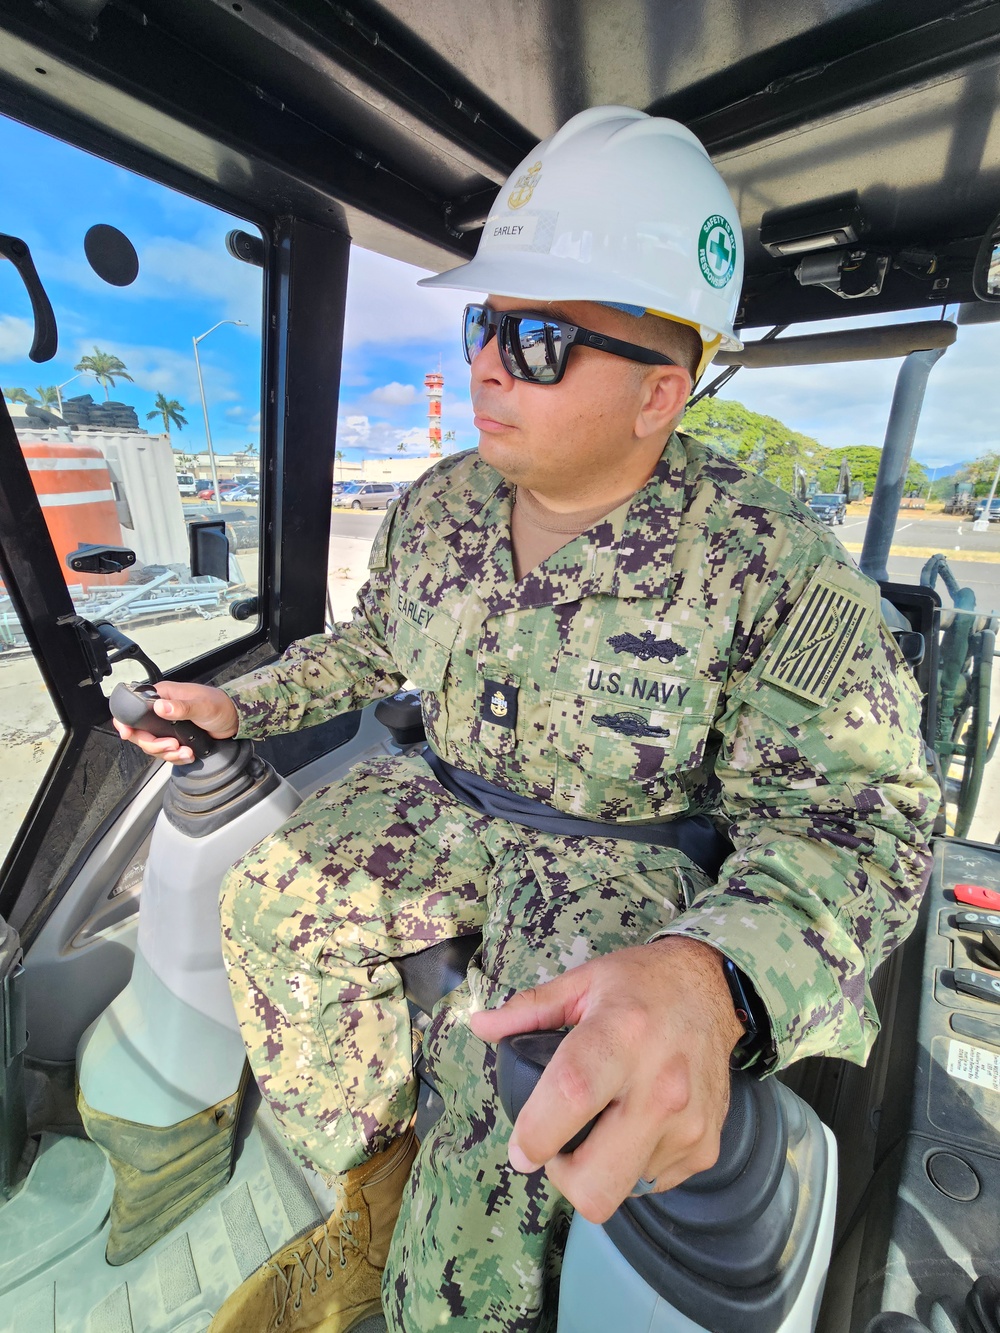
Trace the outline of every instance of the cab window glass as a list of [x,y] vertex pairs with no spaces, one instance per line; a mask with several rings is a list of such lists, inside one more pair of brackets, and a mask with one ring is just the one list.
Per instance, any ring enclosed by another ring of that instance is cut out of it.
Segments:
[[65,729],[30,649],[20,621],[6,590],[0,584],[0,744],[3,748],[4,762],[0,770],[0,861],[6,855],[65,734]]
[[475,447],[478,441],[469,398],[469,368],[464,359],[460,334],[466,293],[418,288],[417,283],[426,271],[355,246],[351,250],[333,485],[333,504],[330,536],[328,622],[349,619],[357,591],[368,577],[368,553],[387,509],[439,458]]
[[[25,240],[54,312],[59,334],[57,355],[39,366],[28,359],[34,323],[28,294],[12,264],[0,263],[0,384],[76,610],[90,620],[108,619],[141,645],[165,672],[252,631],[256,622],[230,616],[232,602],[253,596],[258,588],[262,281],[260,233],[242,220],[0,116],[0,149],[16,189],[5,190],[0,207],[0,230]],[[189,535],[192,522],[215,518],[224,521],[231,554],[227,579],[192,576]],[[114,573],[94,572],[87,547],[133,552]],[[242,232],[243,244],[227,247],[227,234]],[[232,248],[259,261],[242,263]],[[134,663],[123,674],[135,678]]]

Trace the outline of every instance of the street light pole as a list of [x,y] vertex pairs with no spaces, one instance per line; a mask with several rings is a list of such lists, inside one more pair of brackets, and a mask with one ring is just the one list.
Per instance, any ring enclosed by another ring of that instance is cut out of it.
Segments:
[[209,418],[198,349],[198,343],[223,324],[232,324],[243,327],[247,326],[243,320],[222,320],[201,335],[192,338],[193,348],[204,420],[206,437],[216,510],[221,514],[221,503],[215,455],[210,431]]
[[85,371],[77,374],[61,384],[55,386],[57,396],[58,412],[61,419],[63,415],[63,405],[61,393],[61,389],[65,387],[76,379],[81,378],[83,374],[90,373]]

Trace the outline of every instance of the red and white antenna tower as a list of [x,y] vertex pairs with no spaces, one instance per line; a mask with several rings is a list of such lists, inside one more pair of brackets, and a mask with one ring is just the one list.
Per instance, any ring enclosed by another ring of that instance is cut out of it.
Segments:
[[424,384],[429,399],[428,420],[429,457],[433,460],[441,457],[441,444],[442,440],[441,419],[444,378],[440,371],[425,374]]

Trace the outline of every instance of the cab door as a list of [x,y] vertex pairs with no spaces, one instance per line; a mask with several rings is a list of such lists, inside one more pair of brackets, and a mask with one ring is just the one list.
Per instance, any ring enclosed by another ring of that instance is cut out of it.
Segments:
[[[152,773],[144,755],[120,741],[110,725],[106,698],[114,682],[146,675],[135,657],[108,667],[94,624],[104,620],[138,644],[166,676],[222,682],[279,653],[291,640],[323,627],[333,459],[349,241],[342,233],[240,204],[175,176],[170,186],[3,116],[0,143],[16,184],[0,203],[0,232],[25,243],[31,261],[0,265],[0,654],[0,730],[6,762],[0,768],[0,912],[29,946],[94,848]],[[239,534],[225,579],[212,579],[191,570],[191,526],[215,518]],[[232,517],[224,499],[203,503],[179,493],[178,470],[209,486],[253,469],[261,474],[260,496]],[[132,551],[135,560],[106,573],[70,557],[82,547]],[[39,361],[36,330],[46,300],[54,318],[56,345]],[[307,743],[311,753],[351,732],[342,721]],[[281,766],[297,763],[295,742],[282,748]]]

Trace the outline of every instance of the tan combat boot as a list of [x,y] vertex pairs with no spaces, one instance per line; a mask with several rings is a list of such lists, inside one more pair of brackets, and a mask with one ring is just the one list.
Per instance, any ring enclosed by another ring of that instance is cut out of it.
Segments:
[[412,1127],[403,1137],[339,1179],[345,1188],[342,1202],[324,1225],[284,1247],[231,1294],[213,1320],[208,1333],[299,1333],[306,1330],[320,1330],[324,1333],[346,1333],[366,1318],[381,1311],[380,1284],[405,1184],[418,1147]]

